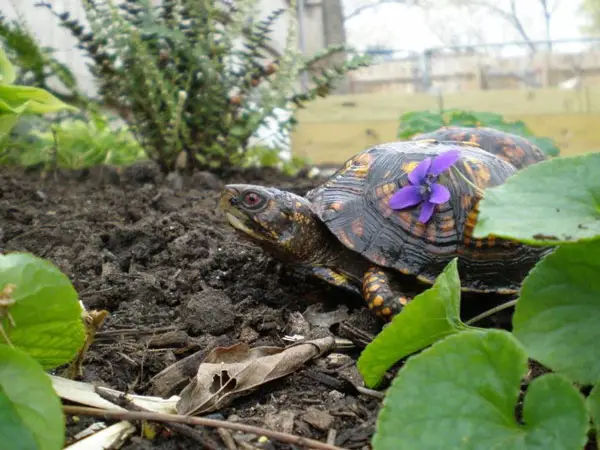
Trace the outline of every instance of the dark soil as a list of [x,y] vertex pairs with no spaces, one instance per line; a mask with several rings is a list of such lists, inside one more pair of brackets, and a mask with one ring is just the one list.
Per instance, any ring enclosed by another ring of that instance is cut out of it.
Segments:
[[[240,239],[228,226],[217,208],[217,198],[223,182],[250,182],[287,188],[301,194],[319,181],[286,177],[273,171],[249,172],[222,180],[204,172],[190,177],[164,177],[151,165],[139,164],[118,173],[106,168],[44,176],[5,168],[0,173],[0,251],[27,251],[54,262],[70,277],[87,309],[107,309],[110,314],[84,361],[84,381],[139,394],[152,395],[166,388],[151,381],[154,376],[176,361],[198,352],[203,355],[214,348],[244,341],[251,345],[285,345],[284,336],[297,333],[311,339],[329,334],[356,339],[343,331],[350,325],[372,335],[383,325],[370,314],[361,301],[276,261],[251,244]],[[338,369],[339,359],[323,357],[298,371],[237,400],[211,416],[294,433],[324,441],[330,428],[338,432],[334,444],[347,448],[367,448],[381,401],[358,393]],[[298,315],[312,305],[326,309],[349,308],[344,330],[335,325],[330,329],[298,325]],[[163,449],[200,448],[196,441],[161,428],[152,441],[137,437],[127,443],[125,449],[152,448]],[[262,446],[254,436],[247,437],[256,448],[289,449],[298,448],[274,442]],[[92,418],[69,422],[69,437],[91,423]],[[213,429],[205,433],[225,449],[222,439]],[[116,339],[112,333],[119,330],[137,330],[133,335],[122,334]],[[360,352],[359,347],[345,353],[354,361]],[[151,331],[144,336],[136,332],[141,330]]]

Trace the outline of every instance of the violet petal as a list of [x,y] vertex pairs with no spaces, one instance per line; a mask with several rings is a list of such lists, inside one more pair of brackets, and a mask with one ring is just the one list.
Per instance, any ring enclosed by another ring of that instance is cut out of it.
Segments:
[[432,159],[428,157],[423,160],[408,174],[408,178],[411,184],[416,185],[420,185],[424,180],[430,168],[432,161]]
[[434,158],[429,169],[429,173],[435,176],[440,174],[444,171],[448,169],[457,162],[460,157],[460,150],[450,150],[440,154]]
[[451,196],[449,191],[446,187],[442,185],[437,183],[433,183],[430,188],[431,188],[431,194],[428,201],[435,204],[441,204],[447,202]]
[[421,208],[420,214],[419,217],[419,222],[423,223],[424,224],[428,222],[433,214],[435,206],[435,204],[428,202],[424,202]]
[[403,209],[412,206],[416,205],[422,201],[422,197],[419,186],[413,186],[409,185],[402,188],[392,195],[390,199],[388,204],[390,208],[395,209]]

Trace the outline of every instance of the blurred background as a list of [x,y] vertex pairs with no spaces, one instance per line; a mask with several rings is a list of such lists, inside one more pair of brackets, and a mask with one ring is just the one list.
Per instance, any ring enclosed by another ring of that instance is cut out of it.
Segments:
[[[333,64],[343,64],[358,54],[370,62],[351,67],[332,83],[321,84],[316,96],[300,108],[278,104],[252,135],[250,142],[260,146],[277,147],[285,161],[295,157],[317,164],[340,163],[356,152],[374,144],[403,138],[450,123],[492,126],[550,140],[539,143],[551,154],[575,154],[597,150],[600,145],[600,0],[295,0],[224,1],[231,6],[253,3],[258,15],[251,20],[261,20],[279,8],[294,16],[295,28],[292,33],[289,20],[282,16],[272,26],[261,58],[277,62],[289,50],[290,35],[299,54],[307,58],[332,46],[344,46],[344,50],[329,54],[311,66],[326,70]],[[72,73],[79,93],[90,98],[103,98],[98,93],[98,81],[90,67],[90,57],[72,31],[60,26],[49,8],[29,0],[0,0],[4,23],[18,21],[29,30],[41,46],[52,50],[52,56]],[[88,0],[51,0],[53,12],[68,12],[70,19],[89,24],[89,13],[84,6]],[[298,74],[294,86],[295,92],[308,92],[315,84],[310,72]],[[47,85],[60,93],[61,83],[50,77]],[[128,2],[158,7],[161,1],[148,1]],[[293,116],[293,126],[282,129],[279,125]],[[126,118],[117,108],[117,115]]]

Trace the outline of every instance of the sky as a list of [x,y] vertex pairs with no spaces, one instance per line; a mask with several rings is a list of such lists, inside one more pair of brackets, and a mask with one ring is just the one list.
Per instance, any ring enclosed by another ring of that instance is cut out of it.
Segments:
[[[348,44],[363,50],[367,46],[382,46],[394,49],[420,52],[425,48],[455,43],[465,44],[501,42],[522,40],[509,23],[488,10],[461,9],[456,7],[442,7],[446,0],[429,0],[437,6],[426,10],[397,3],[382,4],[348,20],[346,26]],[[581,0],[549,0],[551,6],[556,8],[551,21],[551,39],[570,39],[583,37],[580,28],[585,20],[579,12]],[[532,39],[543,40],[546,36],[540,0],[520,0],[517,2],[518,14]],[[361,4],[374,2],[378,0],[343,0],[346,14]],[[508,0],[490,0],[497,6],[508,10]],[[568,45],[560,45],[557,51],[575,50],[578,46]]]

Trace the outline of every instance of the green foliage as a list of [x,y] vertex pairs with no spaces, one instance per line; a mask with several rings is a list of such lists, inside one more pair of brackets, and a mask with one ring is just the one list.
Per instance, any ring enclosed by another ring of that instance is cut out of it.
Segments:
[[[69,17],[69,13],[55,13],[61,24],[70,31],[93,62],[92,71],[99,83],[100,94],[106,103],[115,106],[132,128],[136,137],[151,158],[159,163],[163,170],[172,171],[180,152],[186,152],[189,166],[206,169],[226,168],[243,164],[250,139],[263,124],[280,110],[294,110],[318,96],[326,96],[335,84],[350,70],[366,65],[367,59],[356,56],[340,65],[318,70],[313,68],[343,48],[331,48],[309,59],[302,58],[296,49],[297,39],[294,14],[290,14],[290,29],[284,54],[275,59],[271,54],[269,44],[274,24],[287,11],[277,10],[260,20],[257,0],[226,2],[218,0],[164,0],[158,7],[145,0],[127,0],[117,5],[109,0],[83,0],[89,28]],[[300,73],[312,74],[312,84],[306,92],[295,92]],[[293,117],[280,124],[282,133],[289,131],[296,122]],[[41,5],[53,10],[50,3]]]
[[42,129],[28,129],[26,133],[12,140],[0,154],[0,164],[26,166],[53,166],[70,169],[83,169],[101,164],[120,165],[126,165],[146,158],[145,152],[126,127],[115,129],[107,117],[97,112],[90,112],[90,120],[82,116],[63,119],[52,125],[45,123],[40,124]]
[[481,209],[474,235],[480,238],[489,234],[504,237],[513,237],[530,244],[556,244],[596,238],[600,232],[600,153],[590,153],[583,155],[550,160],[533,165],[514,175],[503,184],[486,190],[484,198],[481,202]]
[[373,387],[379,383],[388,369],[398,361],[407,356],[424,348],[445,337],[467,328],[460,320],[460,281],[457,268],[457,262],[455,258],[437,278],[433,286],[415,297],[406,305],[401,314],[396,315],[391,323],[365,348],[358,361],[358,367],[362,374],[367,385]]
[[600,440],[598,440],[600,436],[600,384],[594,387],[587,399],[587,406],[595,426],[596,431],[596,435],[598,441],[598,448],[600,448]]
[[241,165],[243,167],[265,167],[276,168],[288,175],[295,175],[297,172],[308,164],[307,159],[293,155],[289,160],[284,160],[280,155],[281,150],[278,148],[259,146],[248,147],[244,159]]
[[50,380],[39,363],[22,351],[0,344],[0,436],[2,436],[3,448],[35,450],[58,450],[63,448],[64,440],[64,417],[60,401],[53,388]]
[[470,330],[448,337],[415,357],[409,359],[390,387],[378,419],[377,430],[373,440],[373,450],[426,449],[473,449],[508,448],[516,450],[581,449],[585,445],[588,418],[583,397],[569,381],[555,374],[540,376],[529,385],[523,407],[523,425],[514,418],[519,394],[520,381],[527,371],[527,354],[518,341],[507,332],[498,330]]
[[600,281],[598,277],[600,271],[600,239],[592,242],[561,246],[553,253],[544,258],[531,272],[525,281],[513,319],[514,332],[516,337],[523,342],[532,358],[582,384],[600,383],[600,352],[597,347],[600,340]]
[[12,65],[6,56],[5,52],[0,47],[0,148],[21,115],[28,114],[41,114],[65,110],[76,110],[76,108],[66,104],[51,94],[39,88],[16,85],[12,84],[15,80],[16,74]]
[[[476,233],[480,238],[491,234],[527,243],[554,245],[553,250],[540,260],[524,280],[513,318],[513,332],[463,328],[441,337],[431,348],[409,358],[388,390],[373,442],[374,450],[393,448],[496,448],[510,442],[510,448],[526,449],[533,448],[580,449],[585,445],[587,426],[592,417],[598,429],[600,370],[600,359],[598,323],[600,319],[600,258],[600,186],[594,179],[600,159],[597,153],[579,157],[559,158],[536,164],[513,175],[504,185],[484,191]],[[525,373],[527,357],[537,361],[555,373],[536,378],[529,384],[523,407],[522,420],[514,421],[519,382]],[[376,348],[389,349],[398,344],[395,334],[386,329],[363,351],[366,356]],[[454,297],[459,295],[457,282],[447,287],[455,293],[438,294],[438,301],[447,303],[446,310],[456,309]],[[440,321],[439,314],[415,319],[410,328],[430,327],[429,321]],[[358,366],[367,381],[380,380],[380,372],[373,379],[373,367],[363,364]],[[596,385],[586,399],[585,409],[579,386]],[[393,360],[387,359],[377,370],[385,370]]]
[[584,23],[582,27],[582,31],[587,35],[596,37],[600,35],[600,1],[596,0],[582,0],[580,7],[580,12]]
[[[54,51],[50,48],[40,46],[35,37],[28,29],[23,20],[10,20],[0,14],[0,41],[9,58],[18,68],[15,83],[20,85],[33,86],[46,90],[62,100],[71,102],[84,101],[83,97],[78,91],[75,77],[68,68],[54,57]],[[54,86],[58,80],[61,89],[55,91],[50,84],[51,79]]]
[[15,443],[12,448],[50,450],[63,449],[64,433],[64,419],[60,401],[43,369],[52,369],[70,361],[83,346],[85,337],[82,315],[83,311],[76,292],[69,280],[57,267],[45,260],[26,253],[11,253],[0,256],[0,435],[5,441]]
[[[7,345],[12,345],[22,350],[35,359],[45,368],[50,369],[71,361],[82,346],[85,337],[81,306],[78,300],[78,296],[69,279],[55,266],[49,262],[26,253],[11,253],[0,256],[0,285],[5,291],[4,296],[11,300],[10,304],[2,308],[1,323],[5,336],[0,337],[0,348]],[[6,291],[10,285],[14,287]]]
[[405,113],[401,116],[397,136],[402,139],[409,139],[415,135],[421,133],[432,132],[443,126],[478,127],[489,127],[526,138],[549,156],[558,156],[560,151],[555,142],[549,138],[535,136],[523,121],[506,121],[500,114],[485,112],[466,111],[457,109],[446,109],[438,112],[430,111],[418,111]]

